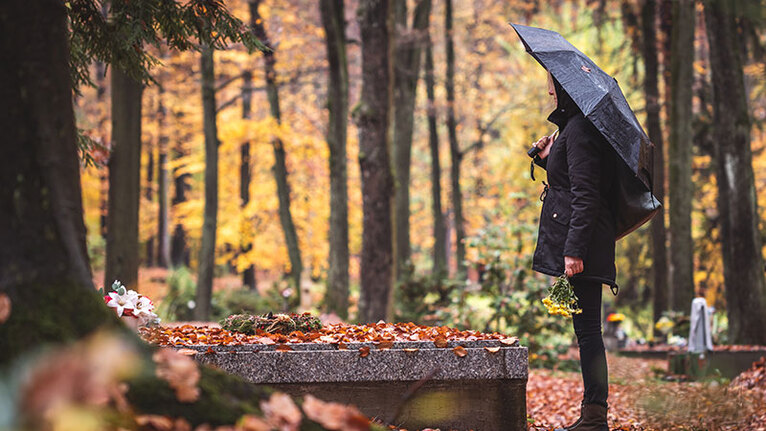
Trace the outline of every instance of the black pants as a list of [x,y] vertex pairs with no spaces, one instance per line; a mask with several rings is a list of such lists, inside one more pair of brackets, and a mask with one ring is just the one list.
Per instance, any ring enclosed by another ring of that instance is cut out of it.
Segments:
[[583,312],[573,316],[573,325],[578,341],[584,390],[583,397],[583,403],[592,403],[607,406],[608,390],[608,373],[604,346],[601,329],[602,284],[600,282],[573,280],[574,291],[579,300],[579,305]]

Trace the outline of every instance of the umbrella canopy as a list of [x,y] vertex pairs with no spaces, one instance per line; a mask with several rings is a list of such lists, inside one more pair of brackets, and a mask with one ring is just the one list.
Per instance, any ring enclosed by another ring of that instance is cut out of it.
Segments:
[[640,125],[618,85],[616,80],[605,72],[557,32],[511,23],[527,50],[561,85],[588,119],[614,148],[620,157],[648,189],[652,189],[652,144]]
[[573,100],[585,116],[605,138],[625,163],[618,170],[615,219],[618,239],[625,236],[649,220],[659,211],[661,204],[653,194],[653,146],[643,130],[614,78],[606,73],[558,33],[553,31],[515,24],[511,24],[519,36],[527,51],[554,77]]

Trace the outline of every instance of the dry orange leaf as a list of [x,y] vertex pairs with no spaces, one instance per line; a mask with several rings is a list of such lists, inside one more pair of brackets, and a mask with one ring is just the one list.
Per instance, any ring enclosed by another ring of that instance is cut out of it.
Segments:
[[417,348],[406,348],[402,349],[407,353],[409,354],[411,353],[415,353],[419,351],[419,349]]
[[517,337],[508,337],[510,338],[505,338],[500,340],[500,343],[510,346],[516,345],[518,342],[519,341]]
[[485,347],[485,351],[486,350],[490,353],[494,354],[500,351],[500,347]]
[[446,348],[448,345],[448,341],[443,337],[439,337],[434,340],[434,345],[438,348]]
[[454,354],[459,357],[465,357],[467,354],[467,350],[462,346],[456,346],[453,350]]
[[338,345],[338,350],[347,350],[348,348],[347,344],[343,342],[339,342]]
[[382,350],[386,350],[392,348],[394,343],[393,341],[382,341],[378,343],[378,349]]
[[370,352],[370,347],[368,346],[364,346],[359,348],[359,356],[364,358],[368,356]]
[[279,344],[275,349],[276,351],[281,352],[286,352],[293,351],[293,349],[289,346],[285,344]]

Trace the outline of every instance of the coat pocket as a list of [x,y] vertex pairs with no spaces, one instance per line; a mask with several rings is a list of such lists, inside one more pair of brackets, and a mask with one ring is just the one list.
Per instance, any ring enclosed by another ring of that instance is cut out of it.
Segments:
[[565,226],[569,225],[571,214],[571,205],[565,193],[555,193],[554,198],[550,203],[548,211],[546,211],[546,218],[555,223]]

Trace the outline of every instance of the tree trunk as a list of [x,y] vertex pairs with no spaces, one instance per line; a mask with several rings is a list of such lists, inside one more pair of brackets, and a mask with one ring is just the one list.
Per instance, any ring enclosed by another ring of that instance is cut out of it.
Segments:
[[672,306],[673,310],[688,313],[694,293],[693,270],[693,247],[691,233],[691,201],[693,196],[692,173],[692,89],[694,50],[694,35],[695,19],[694,2],[690,0],[677,0],[674,5],[671,59],[671,98],[669,156],[670,247],[671,253],[670,265]]
[[[240,207],[242,212],[240,229],[241,235],[240,253],[244,255],[248,254],[252,249],[252,227],[248,218],[244,215],[245,209],[250,201],[251,167],[250,161],[251,157],[250,150],[250,142],[246,141],[241,144],[240,149]],[[242,119],[249,119],[251,115],[252,94],[253,90],[252,85],[252,73],[246,70],[243,74],[242,99]],[[243,285],[253,292],[257,293],[256,285],[255,266],[251,263],[245,269],[242,274],[243,280]]]
[[[176,223],[171,239],[171,263],[173,267],[189,266],[190,260],[189,252],[186,239],[186,233],[182,223]],[[186,192],[191,188],[187,182],[190,175],[187,173],[179,173],[179,168],[175,167],[173,172],[174,182],[174,196],[172,200],[172,205],[175,206],[187,201],[187,197]],[[176,140],[175,147],[173,151],[173,158],[177,159],[184,156],[184,149],[179,136],[176,134]],[[177,121],[183,114],[176,114]]]
[[390,4],[388,0],[360,0],[357,15],[362,41],[362,89],[359,103],[353,112],[359,131],[359,158],[362,181],[363,215],[363,227],[361,273],[361,290],[358,321],[363,322],[373,322],[386,318],[393,279],[392,207],[393,189],[393,180],[390,163],[390,152],[388,134],[390,115],[391,92],[389,54],[389,22]]
[[710,59],[714,97],[714,127],[716,154],[718,196],[725,282],[726,309],[729,320],[729,340],[735,344],[766,344],[766,284],[759,225],[757,198],[753,174],[750,130],[751,126],[747,101],[748,96],[744,82],[743,61],[740,54],[735,12],[731,6],[719,0],[708,0],[705,4],[705,16],[710,52]]
[[111,286],[114,280],[118,280],[131,289],[136,289],[138,281],[139,251],[138,229],[140,194],[141,124],[141,112],[142,84],[126,74],[117,67],[113,67],[111,73],[112,109],[112,125],[111,154],[109,160],[109,182],[108,199],[105,286]]
[[[644,0],[641,11],[641,24],[643,39],[642,51],[645,69],[644,82],[644,88],[646,103],[646,123],[650,141],[654,144],[653,179],[653,193],[660,202],[664,202],[665,189],[664,170],[664,141],[661,128],[660,115],[661,104],[658,83],[657,23],[657,4],[655,0]],[[660,210],[651,222],[651,245],[653,277],[653,318],[655,323],[668,308],[668,269],[666,239],[667,235],[665,224],[664,207]]]
[[[76,340],[97,329],[114,329],[122,326],[93,288],[86,250],[81,189],[69,64],[66,8],[57,0],[26,1],[4,0],[0,5],[0,56],[3,60],[0,77],[0,107],[0,126],[4,127],[4,145],[0,146],[0,249],[0,297],[11,302],[12,312],[0,326],[0,366],[4,369],[12,364],[30,370],[30,360],[37,360],[40,346]],[[213,426],[233,424],[246,414],[264,416],[259,404],[274,391],[269,388],[249,383],[210,367],[199,367],[198,398],[194,403],[182,402],[167,382],[156,375],[156,360],[151,359],[157,349],[148,346],[123,327],[123,333],[111,332],[109,340],[120,343],[116,350],[130,354],[130,375],[109,376],[109,381],[125,383],[125,391],[118,396],[125,403],[123,411],[168,417],[184,417],[195,427],[204,423]],[[71,397],[79,409],[94,409],[99,401]],[[303,420],[299,429],[305,431],[326,429],[314,421]],[[31,429],[40,428],[29,424],[29,414],[19,409],[16,414],[20,423]],[[96,419],[100,426],[114,425],[115,415]],[[64,352],[47,352],[47,361]],[[54,397],[65,400],[67,395],[56,393]],[[66,354],[80,354],[69,349]]]
[[210,318],[212,293],[214,272],[218,200],[218,141],[216,116],[214,57],[214,48],[203,44],[201,52],[201,74],[204,136],[205,148],[205,199],[204,214],[199,262],[196,298],[196,307],[193,312],[196,320],[204,321]]
[[[146,168],[146,183],[144,193],[145,198],[150,204],[154,198],[155,159],[154,158],[154,147],[149,141],[146,147],[148,155],[148,162]],[[153,267],[156,261],[155,256],[155,236],[150,236],[146,242],[144,266]],[[158,128],[158,132],[161,133],[161,129]]]
[[[298,239],[290,208],[290,190],[288,182],[288,173],[286,165],[286,153],[281,139],[275,138],[272,142],[275,160],[274,171],[279,201],[279,214],[284,233],[291,265],[290,273],[294,290],[296,294],[295,302],[300,304],[300,282],[303,269]],[[278,88],[276,78],[274,48],[268,38],[263,21],[258,10],[261,0],[250,0],[251,21],[255,36],[271,50],[263,51],[264,61],[264,68],[266,79],[266,90],[272,117],[281,124],[281,117]]]
[[159,267],[167,268],[170,264],[170,246],[168,206],[168,191],[169,183],[167,167],[168,140],[167,131],[167,111],[164,105],[164,89],[159,85],[158,92],[159,103],[158,106],[158,175],[157,179],[158,183],[158,210],[157,233],[157,260],[156,262]]
[[410,250],[409,219],[410,215],[409,198],[409,191],[412,139],[414,123],[414,113],[422,51],[429,22],[431,0],[419,0],[413,14],[413,22],[410,28],[407,22],[407,0],[396,0],[396,20],[394,70],[394,85],[393,152],[395,180],[395,231],[397,265],[396,269],[397,279],[400,279],[410,258]]
[[429,145],[431,157],[432,212],[434,223],[433,274],[438,277],[446,276],[447,267],[446,252],[446,229],[441,202],[441,186],[440,182],[441,172],[439,153],[439,140],[437,128],[435,101],[435,89],[432,44],[430,38],[426,48],[425,61],[425,77],[428,102],[428,111]]
[[462,204],[462,193],[460,185],[460,171],[463,155],[460,150],[457,138],[457,124],[454,109],[455,100],[454,77],[454,66],[455,62],[452,29],[453,20],[452,13],[452,0],[445,0],[446,61],[447,65],[445,86],[447,95],[447,125],[450,147],[452,200],[454,221],[456,237],[456,265],[458,278],[465,276],[466,271],[465,264],[465,235]]
[[328,84],[328,109],[329,113],[327,134],[326,138],[330,152],[329,166],[330,170],[330,221],[329,236],[330,246],[326,304],[328,311],[335,313],[343,319],[348,317],[349,277],[349,253],[347,163],[347,130],[349,103],[348,98],[349,82],[347,61],[344,4],[343,0],[320,0],[320,8],[324,30],[329,67]]
[[68,63],[67,25],[65,7],[58,1],[27,2],[18,0],[0,1],[0,58],[4,59],[0,72],[0,125],[4,131],[0,156],[0,296],[9,299],[12,310],[7,321],[0,325],[0,365],[8,365],[12,359],[45,343],[56,343],[76,339],[114,319],[114,314],[106,307],[93,288],[86,248],[80,178],[71,85]]

